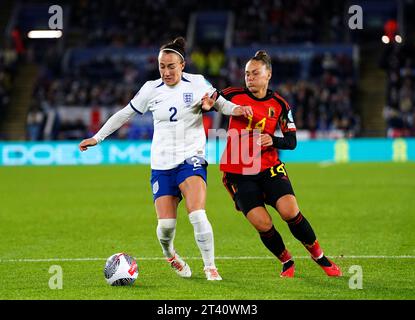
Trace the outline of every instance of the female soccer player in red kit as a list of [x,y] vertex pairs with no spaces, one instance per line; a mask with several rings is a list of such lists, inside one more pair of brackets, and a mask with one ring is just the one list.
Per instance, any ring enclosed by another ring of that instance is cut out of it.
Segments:
[[[257,230],[263,243],[282,263],[281,277],[293,277],[295,268],[294,262],[291,255],[285,247],[282,237],[275,228],[270,215],[265,207],[266,203],[277,210],[283,220],[287,222],[289,228],[294,237],[300,241],[310,253],[312,258],[325,272],[329,276],[341,276],[341,270],[336,264],[325,256],[310,224],[300,211],[284,163],[279,159],[277,149],[294,149],[296,145],[296,129],[289,105],[282,97],[268,89],[272,73],[271,59],[265,51],[259,51],[247,63],[245,69],[245,78],[246,88],[227,88],[220,93],[235,104],[252,106],[253,116],[248,118],[240,117],[230,117],[227,145],[221,160],[220,168],[223,173],[223,183],[231,195],[238,210],[242,211],[248,220]],[[279,124],[283,137],[273,136]]]

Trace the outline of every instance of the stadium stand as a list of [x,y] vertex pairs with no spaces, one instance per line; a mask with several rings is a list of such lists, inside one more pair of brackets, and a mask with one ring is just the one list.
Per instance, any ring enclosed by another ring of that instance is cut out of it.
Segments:
[[[362,98],[357,87],[366,81],[359,69],[365,64],[366,55],[359,61],[359,48],[364,38],[351,33],[343,21],[349,1],[326,2],[321,0],[300,1],[276,0],[256,0],[196,2],[188,0],[166,4],[164,0],[120,1],[77,0],[56,2],[65,9],[64,39],[33,41],[25,38],[23,45],[27,47],[25,58],[36,63],[37,69],[31,102],[27,107],[27,139],[78,139],[96,132],[109,115],[126,104],[146,80],[158,78],[157,55],[159,44],[183,34],[187,39],[189,48],[186,71],[203,73],[218,88],[243,85],[243,62],[259,49],[265,48],[272,55],[274,75],[271,86],[287,99],[292,106],[301,137],[308,138],[328,137],[333,138],[362,136],[371,118],[365,103],[370,97]],[[8,30],[16,28],[23,34],[45,17],[45,5],[32,2],[15,6]],[[394,85],[387,85],[388,105],[384,112],[389,128],[397,125],[395,114],[403,103],[389,103],[397,91],[413,95],[413,82],[406,77],[405,84],[399,80],[399,89]],[[119,138],[146,139],[152,136],[151,115],[134,120],[115,136]],[[226,127],[226,117],[209,113],[205,115],[206,127]],[[401,135],[413,135],[413,122],[406,111],[404,126],[410,128]],[[389,81],[397,75],[388,68]],[[370,13],[372,1],[365,1],[366,8]],[[390,10],[390,5],[381,0],[384,5],[383,11]],[[373,76],[368,83],[372,86],[375,80]],[[33,131],[33,121],[39,129]],[[40,130],[40,135],[28,133]]]
[[10,104],[11,94],[13,84],[16,65],[18,58],[16,51],[7,45],[6,47],[0,49],[0,119],[3,119],[8,110]]
[[415,74],[415,63],[413,59],[415,55],[414,47],[410,44],[404,46],[400,46],[392,43],[385,51],[381,66],[387,71],[387,99],[384,114],[387,124],[387,136],[394,138],[400,137],[415,136],[415,92],[414,88]]

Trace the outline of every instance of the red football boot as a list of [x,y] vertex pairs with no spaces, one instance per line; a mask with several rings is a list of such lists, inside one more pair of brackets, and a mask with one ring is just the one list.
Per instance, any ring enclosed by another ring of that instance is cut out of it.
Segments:
[[280,277],[286,277],[290,278],[294,277],[295,268],[294,265],[294,261],[290,260],[292,259],[292,257],[288,250],[286,248],[278,257],[278,258],[284,266],[285,263],[292,263],[292,265],[285,270],[280,273]]
[[284,271],[283,271],[280,273],[280,277],[287,278],[292,278],[294,277],[295,269],[295,264],[293,263],[289,268]]
[[342,276],[342,274],[341,270],[334,262],[329,259],[328,259],[331,264],[331,266],[325,266],[319,265],[324,271],[328,276],[333,277],[338,277]]

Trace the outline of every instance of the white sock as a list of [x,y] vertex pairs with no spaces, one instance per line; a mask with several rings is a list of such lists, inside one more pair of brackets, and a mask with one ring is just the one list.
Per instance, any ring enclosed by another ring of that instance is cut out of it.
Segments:
[[173,242],[175,236],[176,226],[176,219],[160,219],[158,220],[157,231],[157,236],[158,238],[163,251],[163,253],[166,258],[170,258],[174,257],[175,253]]
[[202,209],[194,211],[189,214],[189,219],[192,224],[194,228],[194,233],[196,242],[200,250],[204,263],[205,267],[211,266],[215,266],[214,259],[214,243],[212,226],[211,225],[207,218],[205,210]]

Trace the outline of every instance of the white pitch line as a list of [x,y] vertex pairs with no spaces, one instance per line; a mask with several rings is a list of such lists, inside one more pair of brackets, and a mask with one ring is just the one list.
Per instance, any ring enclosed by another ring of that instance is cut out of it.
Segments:
[[[0,259],[0,263],[8,263],[31,262],[66,262],[89,261],[104,261],[108,258],[51,258],[39,259],[23,258],[21,259]],[[340,259],[415,259],[415,255],[399,255],[395,256],[375,255],[351,255],[349,256],[345,255],[343,256],[328,256],[329,258]],[[276,259],[275,257],[269,256],[219,256],[214,259],[221,260],[261,260]],[[166,260],[162,257],[135,257],[135,259],[142,261],[155,260]],[[311,256],[293,256],[294,259],[309,259]],[[184,259],[191,260],[198,260],[202,257],[183,257]]]
[[320,166],[318,167],[324,168],[329,167],[335,165],[335,162],[331,161],[323,161],[318,164]]

